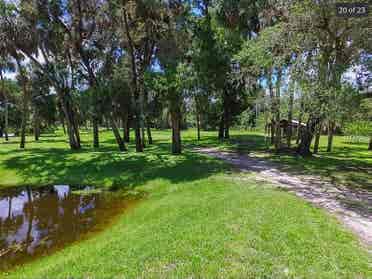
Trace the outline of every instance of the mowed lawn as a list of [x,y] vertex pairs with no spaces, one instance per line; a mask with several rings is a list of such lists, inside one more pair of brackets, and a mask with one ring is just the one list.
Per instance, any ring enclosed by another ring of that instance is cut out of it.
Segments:
[[[223,162],[192,152],[191,148],[196,145],[194,130],[183,133],[186,147],[182,156],[170,156],[170,131],[154,131],[154,145],[146,148],[144,154],[136,154],[131,143],[128,154],[117,151],[112,134],[106,130],[101,132],[101,149],[95,150],[90,147],[91,134],[82,133],[83,147],[81,151],[70,151],[61,130],[54,134],[43,135],[40,142],[28,142],[24,151],[19,150],[14,138],[8,143],[0,143],[0,187],[13,187],[23,185],[70,184],[91,185],[119,190],[130,190],[145,193],[145,198],[129,211],[118,218],[114,225],[101,233],[85,241],[76,243],[50,256],[44,257],[0,275],[7,278],[371,278],[371,258],[352,234],[348,232],[332,217],[291,194],[280,191],[260,182],[256,182],[254,174],[243,174],[234,172]],[[214,133],[204,132],[202,145],[219,145]],[[260,135],[245,135],[241,132],[233,132],[233,139],[250,136],[260,144]],[[225,148],[231,147],[231,143],[224,143]]]

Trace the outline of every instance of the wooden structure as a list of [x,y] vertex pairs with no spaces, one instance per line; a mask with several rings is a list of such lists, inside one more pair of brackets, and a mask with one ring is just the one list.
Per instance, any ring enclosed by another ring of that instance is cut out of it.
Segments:
[[[298,121],[297,120],[293,120],[289,123],[290,122],[286,119],[282,119],[281,121],[280,119],[280,129],[281,127],[280,136],[281,140],[286,139],[289,133],[290,127],[292,131],[292,136],[297,134],[299,129],[306,127],[306,124]],[[273,141],[273,135],[271,134],[274,129],[275,131],[275,126],[273,130],[271,126],[276,124],[274,123],[268,123],[266,127],[265,128],[265,132],[268,132],[268,136],[272,138]]]

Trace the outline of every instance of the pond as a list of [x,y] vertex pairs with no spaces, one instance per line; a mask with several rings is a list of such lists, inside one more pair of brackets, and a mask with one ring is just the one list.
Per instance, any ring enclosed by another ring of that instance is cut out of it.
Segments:
[[30,187],[0,190],[0,270],[6,270],[17,264],[23,263],[38,257],[49,254],[75,241],[85,239],[93,233],[100,231],[111,224],[116,216],[132,205],[136,200],[125,198],[121,195],[105,192],[101,193],[88,188],[77,188],[66,185],[56,185],[52,186],[34,188]]

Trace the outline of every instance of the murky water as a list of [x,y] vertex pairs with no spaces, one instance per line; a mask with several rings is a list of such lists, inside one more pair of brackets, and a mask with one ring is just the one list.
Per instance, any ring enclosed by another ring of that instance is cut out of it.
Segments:
[[72,187],[65,185],[57,185],[38,188],[9,189],[0,191],[0,269],[4,270],[12,267],[17,264],[22,263],[43,255],[49,254],[71,242],[85,238],[90,234],[101,230],[111,223],[114,217],[132,204],[134,200],[127,200],[114,194],[104,193],[74,192]]

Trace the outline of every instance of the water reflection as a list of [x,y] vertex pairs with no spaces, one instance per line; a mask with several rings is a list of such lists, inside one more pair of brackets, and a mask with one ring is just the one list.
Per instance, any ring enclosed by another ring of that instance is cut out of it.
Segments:
[[79,194],[73,193],[71,187],[66,185],[57,185],[33,189],[27,187],[23,189],[15,189],[5,190],[0,192],[0,269],[7,269],[18,263],[20,263],[41,255],[49,253],[71,242],[82,238],[86,233],[99,230],[109,223],[123,208],[130,204],[122,199],[109,194],[101,194],[97,193],[85,194]]

